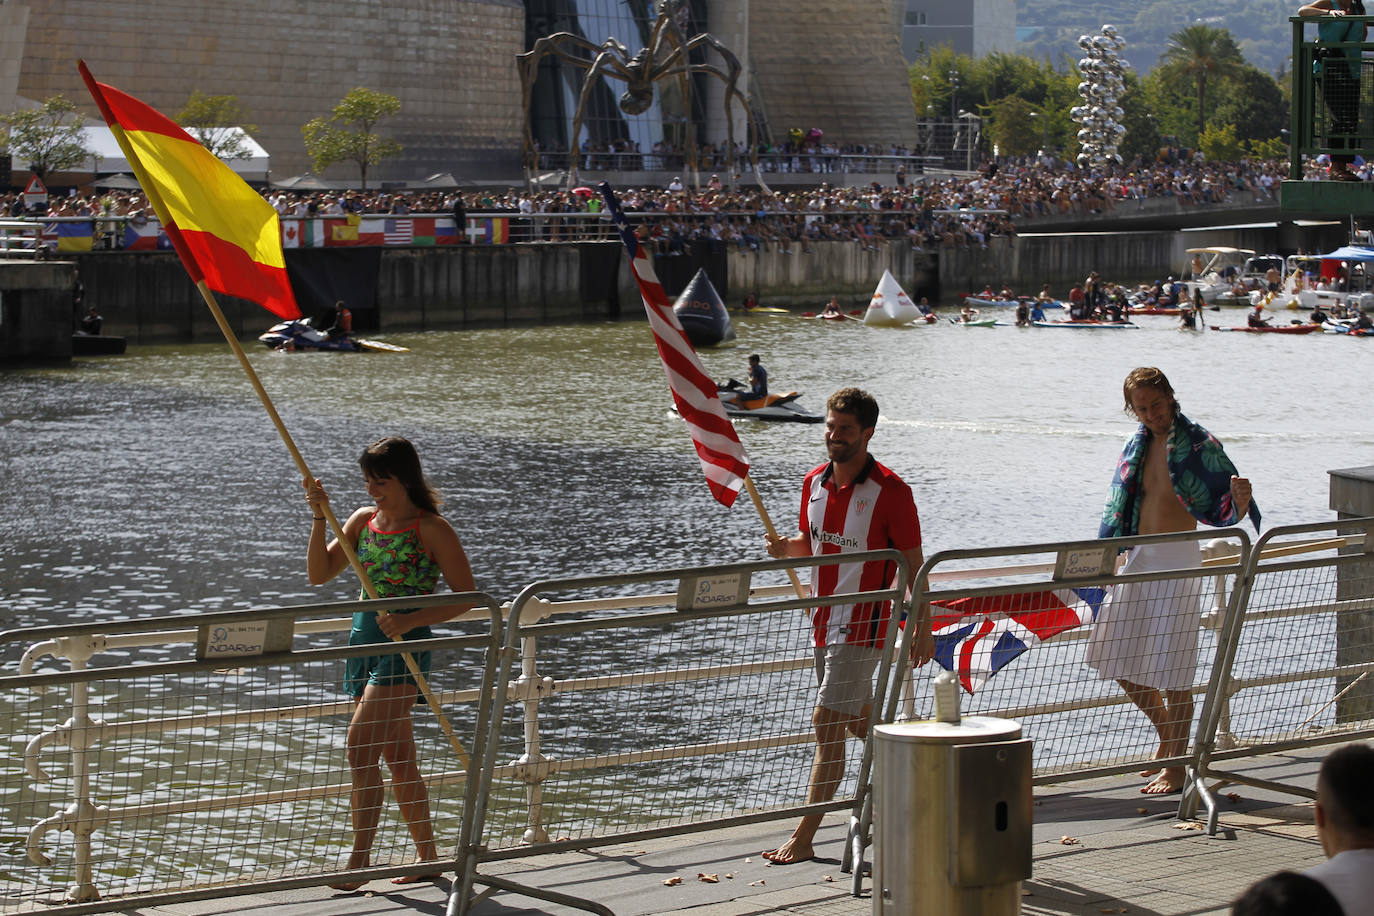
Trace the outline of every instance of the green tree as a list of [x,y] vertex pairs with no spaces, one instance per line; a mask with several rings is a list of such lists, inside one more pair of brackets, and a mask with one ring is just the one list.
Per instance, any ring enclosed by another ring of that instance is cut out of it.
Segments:
[[17,160],[27,162],[32,172],[44,181],[51,172],[64,171],[82,163],[92,155],[85,145],[83,136],[84,120],[74,104],[59,94],[46,99],[39,108],[16,111],[0,117],[0,121],[5,127],[5,145]]
[[337,162],[351,162],[358,165],[362,190],[366,190],[367,173],[370,167],[401,152],[402,147],[397,141],[375,134],[374,129],[381,120],[399,113],[402,104],[397,97],[361,87],[351,89],[334,109],[329,120],[315,118],[302,127],[305,147],[317,171],[322,171]]
[[1161,59],[1161,69],[1171,76],[1189,78],[1196,88],[1196,125],[1199,139],[1203,133],[1206,125],[1206,93],[1209,80],[1234,74],[1244,63],[1244,58],[1229,31],[1201,24],[1195,24],[1173,33]]
[[1199,137],[1199,148],[1206,160],[1234,162],[1242,158],[1243,150],[1241,142],[1237,139],[1235,127],[1231,123],[1218,126],[1208,126]]
[[1237,72],[1224,80],[1218,91],[1219,101],[1209,120],[1213,124],[1231,124],[1235,126],[1237,137],[1242,140],[1256,140],[1277,137],[1290,123],[1289,106],[1282,89],[1274,78],[1256,68],[1247,65],[1238,68]]
[[186,104],[176,116],[176,120],[212,154],[221,159],[235,159],[248,158],[252,153],[243,138],[234,128],[240,128],[247,133],[254,133],[258,127],[247,122],[248,112],[234,95],[207,95],[198,90],[193,90]]
[[1001,155],[1021,156],[1034,154],[1041,144],[1042,133],[1038,122],[1040,114],[1029,101],[1016,95],[1009,95],[993,102],[988,106],[991,118],[987,129],[991,140]]
[[1142,82],[1132,71],[1125,74],[1125,90],[1118,101],[1123,110],[1122,124],[1126,129],[1120,144],[1121,155],[1126,159],[1140,157],[1148,160],[1153,159],[1162,144],[1158,118],[1151,108]]

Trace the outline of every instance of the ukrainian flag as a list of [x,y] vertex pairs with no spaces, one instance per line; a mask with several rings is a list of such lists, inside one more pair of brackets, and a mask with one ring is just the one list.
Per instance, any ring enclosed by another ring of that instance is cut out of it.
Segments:
[[93,246],[94,222],[90,220],[57,222],[57,251],[62,252],[70,252],[91,251]]

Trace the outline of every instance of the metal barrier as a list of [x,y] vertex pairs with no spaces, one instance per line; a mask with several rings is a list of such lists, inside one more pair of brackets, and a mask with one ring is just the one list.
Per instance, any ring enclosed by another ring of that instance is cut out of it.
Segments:
[[[909,571],[895,551],[541,581],[521,592],[503,629],[495,601],[484,595],[389,599],[386,608],[477,599],[492,617],[485,632],[408,643],[437,653],[433,686],[472,753],[471,780],[423,712],[416,730],[442,852],[457,870],[448,912],[463,915],[479,897],[500,889],[604,913],[597,903],[479,873],[483,863],[844,809],[853,812],[845,863],[859,892],[871,814],[868,741],[831,803],[806,804],[815,692],[807,598],[783,586],[782,570],[873,558],[893,560],[901,574],[890,589],[833,598],[901,601]],[[356,601],[14,631],[0,634],[0,648],[31,642],[15,676],[0,677],[0,707],[27,750],[12,757],[0,807],[0,840],[33,853],[31,864],[12,863],[0,884],[0,913],[100,911],[114,902],[146,905],[434,870],[411,862],[402,826],[385,819],[372,869],[343,872],[335,857],[350,845],[348,775],[340,745],[351,706],[337,689],[344,658],[376,652],[376,647],[324,647]],[[1191,780],[1179,814],[1205,803],[1216,826],[1209,778],[1306,792],[1221,770],[1228,760],[1373,735],[1374,518],[1271,530],[1254,549],[1241,529],[940,552],[918,571],[913,601],[932,602],[945,655],[973,688],[965,712],[1019,720],[1034,745],[1035,783],[1056,783],[1159,766],[1185,766]],[[1202,631],[1192,693],[1205,693],[1191,751],[1161,757],[1157,733],[1119,688],[1083,664],[1102,591],[1170,582],[1200,594]],[[892,615],[870,724],[927,716],[934,700],[907,667],[909,635]],[[1113,570],[1120,547],[1205,544],[1203,565],[1119,573]],[[71,658],[70,671],[31,671],[44,654]],[[245,657],[208,652],[237,640],[262,653]],[[53,851],[52,831],[69,831],[76,840]],[[668,594],[645,594],[653,583],[670,583]]]
[[[964,714],[1018,720],[1033,745],[1034,783],[1055,783],[1168,766],[1185,766],[1193,760],[1186,752],[1164,755],[1159,736],[1114,679],[1105,679],[1085,663],[1085,645],[1101,622],[1093,623],[1102,607],[1128,609],[1147,606],[1137,586],[1167,582],[1199,597],[1198,624],[1230,617],[1241,594],[1226,585],[1243,572],[1250,541],[1240,528],[1103,540],[1086,540],[939,552],[927,560],[915,578],[916,601],[930,602],[937,639],[936,655],[962,679]],[[930,718],[934,711],[928,678],[914,679],[908,666],[910,633],[904,629],[880,722]],[[1118,552],[1139,545],[1155,551],[1184,546],[1200,559],[1204,540],[1212,543],[1211,551],[1231,554],[1227,562],[1146,572],[1116,572]],[[864,851],[869,842],[872,813],[866,795],[854,812],[845,863],[856,895],[860,892]],[[1193,695],[1205,691],[1220,646],[1204,626],[1191,688]],[[1128,641],[1103,641],[1104,655],[1124,659]],[[1109,605],[1108,589],[1118,590]]]
[[26,220],[12,219],[0,219],[0,257],[32,258],[42,246],[41,235],[41,224]]
[[[1214,793],[1221,785],[1242,784],[1313,798],[1311,789],[1233,772],[1218,766],[1228,761],[1374,736],[1374,605],[1374,518],[1269,529],[1258,542],[1246,568],[1244,613],[1234,615],[1220,633],[1221,660],[1213,671],[1197,739],[1197,754],[1181,813],[1190,817],[1201,803],[1206,809],[1209,833],[1217,830],[1218,805]],[[1220,780],[1209,788],[1205,779]]]
[[[815,664],[807,609],[816,599],[753,589],[753,579],[787,569],[885,559],[900,571],[888,589],[832,596],[832,602],[901,601],[910,574],[900,552],[886,551],[543,581],[527,587],[513,603],[497,680],[507,700],[492,711],[485,758],[479,764],[478,809],[468,827],[447,912],[463,916],[474,902],[473,885],[509,890],[598,912],[608,912],[598,904],[479,874],[482,863],[849,808],[867,780],[852,764],[832,802],[805,804],[815,734],[810,723],[815,700]],[[585,613],[573,621],[532,620],[541,596],[579,596],[618,588],[606,611]],[[878,690],[884,690],[897,614],[893,614],[878,671]],[[657,582],[673,582],[674,595],[635,595],[635,587]],[[534,666],[535,643],[539,657],[557,676],[546,676]],[[511,677],[518,648],[525,650],[520,676]]]
[[[0,699],[14,736],[28,738],[23,754],[11,756],[0,811],[4,845],[28,854],[8,857],[0,888],[0,913],[76,914],[109,910],[112,901],[141,906],[392,875],[432,873],[435,864],[415,865],[404,826],[383,815],[369,870],[343,871],[338,852],[351,846],[349,771],[342,746],[353,704],[340,689],[345,659],[378,653],[378,645],[317,647],[306,634],[320,629],[319,617],[353,612],[362,601],[37,628],[0,633],[0,647],[32,643],[19,662],[20,674],[0,677]],[[434,653],[431,688],[475,759],[481,755],[501,632],[499,607],[491,597],[476,592],[365,601],[368,610],[474,602],[473,616],[485,605],[491,622],[478,633],[406,641],[406,651]],[[438,840],[459,836],[475,802],[474,785],[433,716],[416,715],[415,736]],[[70,660],[70,671],[33,671],[34,663],[49,655]],[[57,831],[73,834],[71,845],[56,846],[48,835]]]

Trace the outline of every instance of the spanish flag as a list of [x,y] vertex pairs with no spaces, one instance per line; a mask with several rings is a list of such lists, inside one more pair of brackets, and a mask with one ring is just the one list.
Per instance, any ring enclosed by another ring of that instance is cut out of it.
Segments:
[[83,60],[78,67],[89,89],[194,282],[203,282],[213,291],[253,301],[286,320],[300,317],[286,273],[277,214],[265,199],[173,121],[141,101],[94,79]]

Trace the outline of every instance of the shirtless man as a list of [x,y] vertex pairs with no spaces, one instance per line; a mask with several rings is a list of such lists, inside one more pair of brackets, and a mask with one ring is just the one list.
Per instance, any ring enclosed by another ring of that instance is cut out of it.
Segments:
[[[1129,373],[1123,385],[1126,407],[1142,424],[1123,453],[1104,515],[1101,536],[1128,536],[1193,531],[1199,521],[1213,525],[1233,525],[1249,512],[1258,529],[1258,510],[1252,506],[1250,481],[1237,475],[1215,438],[1182,415],[1166,376],[1156,368],[1138,368]],[[1104,678],[1115,679],[1135,705],[1144,712],[1160,736],[1156,760],[1186,754],[1193,713],[1192,683],[1196,673],[1200,579],[1180,579],[1115,586],[1091,633],[1085,660]],[[1194,541],[1130,548],[1121,571],[1125,573],[1199,567],[1199,544]],[[1190,465],[1184,468],[1205,485],[1208,492],[1187,505],[1173,484],[1173,472],[1191,456],[1205,452],[1219,471],[1209,474]],[[1185,777],[1181,765],[1144,771],[1141,776],[1156,777],[1140,791],[1153,795],[1180,791]]]

